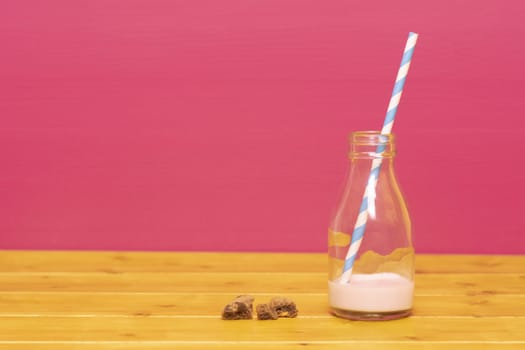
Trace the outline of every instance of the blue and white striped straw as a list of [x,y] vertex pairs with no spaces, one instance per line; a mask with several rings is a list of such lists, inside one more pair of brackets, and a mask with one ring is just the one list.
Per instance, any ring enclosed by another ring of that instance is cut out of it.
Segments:
[[[343,272],[339,280],[340,283],[347,283],[350,279],[354,262],[363,238],[368,218],[368,203],[370,199],[370,194],[375,190],[381,166],[382,158],[374,158],[372,162],[371,170],[357,219],[354,228],[351,239],[351,243],[344,262]],[[407,41],[388,107],[381,134],[390,134],[391,132],[407,75],[418,36],[419,35],[410,31]],[[385,145],[381,144],[377,148],[375,153],[379,154],[385,150]]]

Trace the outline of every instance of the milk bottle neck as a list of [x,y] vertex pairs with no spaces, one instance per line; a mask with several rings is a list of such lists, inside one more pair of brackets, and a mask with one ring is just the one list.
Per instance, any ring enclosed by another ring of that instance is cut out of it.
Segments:
[[351,147],[349,157],[353,162],[362,159],[384,159],[393,160],[395,153],[394,134],[382,134],[378,131],[358,131],[351,134],[350,139]]

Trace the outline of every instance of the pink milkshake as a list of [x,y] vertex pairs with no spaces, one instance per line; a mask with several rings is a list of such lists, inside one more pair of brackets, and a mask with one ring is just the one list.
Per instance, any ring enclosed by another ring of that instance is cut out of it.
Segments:
[[329,303],[333,311],[336,315],[350,317],[353,315],[357,316],[367,314],[385,314],[387,319],[389,314],[398,314],[404,311],[408,314],[412,307],[414,282],[396,273],[382,272],[384,273],[362,274],[355,274],[351,276],[350,283],[340,283],[336,281],[329,281]]

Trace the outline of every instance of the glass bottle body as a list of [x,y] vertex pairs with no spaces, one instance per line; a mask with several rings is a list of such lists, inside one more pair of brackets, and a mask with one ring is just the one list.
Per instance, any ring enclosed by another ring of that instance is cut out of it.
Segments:
[[[329,276],[329,303],[331,312],[337,316],[354,319],[382,320],[399,318],[409,315],[412,308],[414,284],[414,250],[412,244],[411,222],[404,198],[397,182],[393,166],[395,151],[393,135],[382,135],[378,132],[356,132],[351,135],[350,170],[347,176],[343,192],[330,224],[328,236]],[[360,242],[352,242],[352,235],[357,237],[359,229],[363,233]]]

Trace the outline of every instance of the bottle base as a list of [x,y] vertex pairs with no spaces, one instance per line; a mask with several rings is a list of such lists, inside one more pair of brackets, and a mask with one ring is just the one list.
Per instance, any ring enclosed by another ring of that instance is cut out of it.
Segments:
[[338,317],[352,320],[375,321],[382,321],[393,320],[403,318],[410,316],[412,309],[405,310],[386,312],[368,312],[347,310],[335,308],[332,307],[330,310],[332,314]]

